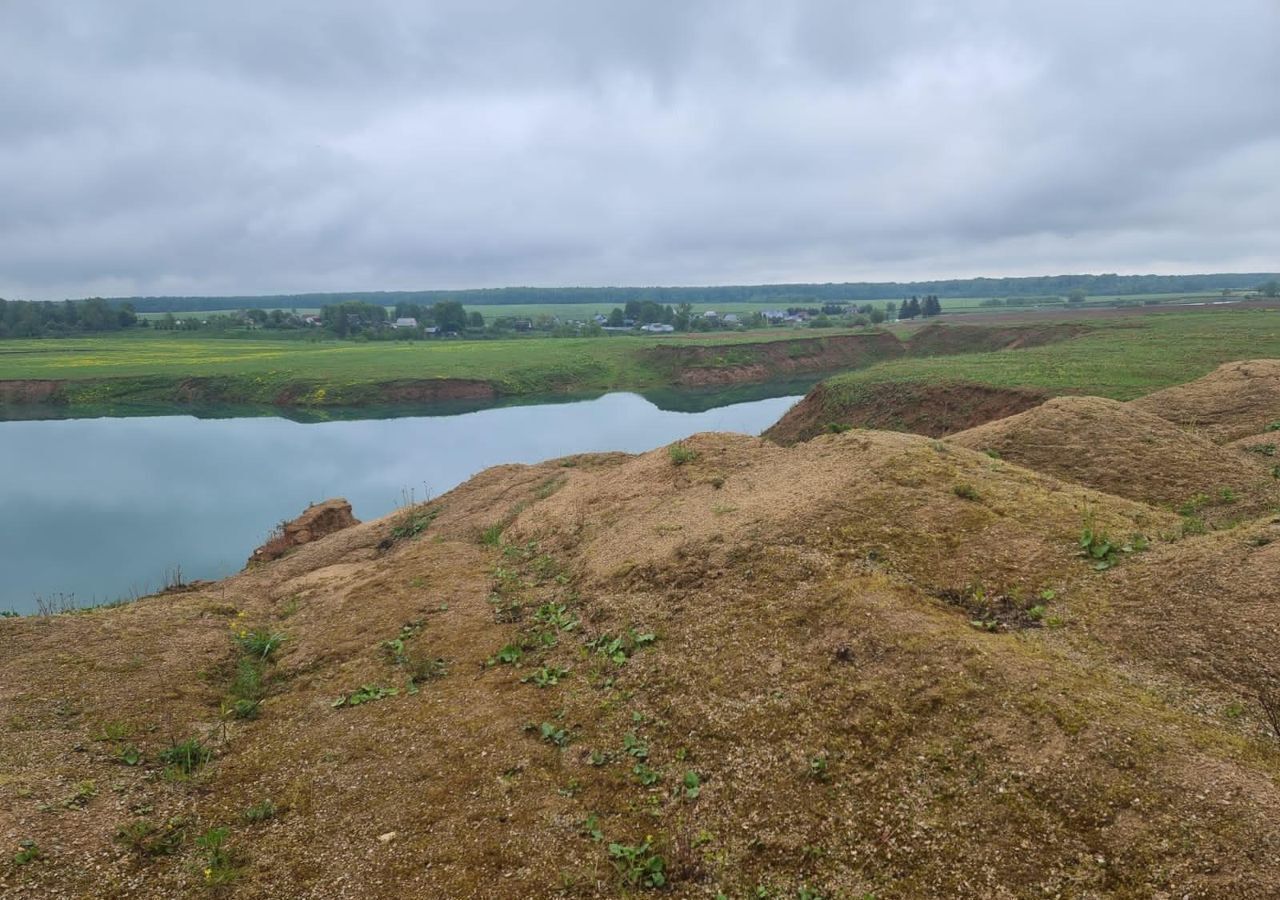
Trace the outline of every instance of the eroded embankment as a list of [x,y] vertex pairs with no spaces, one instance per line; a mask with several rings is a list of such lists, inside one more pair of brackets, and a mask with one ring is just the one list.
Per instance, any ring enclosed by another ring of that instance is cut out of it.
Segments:
[[[959,379],[929,382],[899,381],[842,387],[838,395],[821,383],[764,434],[782,445],[807,440],[818,434],[847,427],[862,427],[909,432],[939,437],[1028,410],[1051,396],[1046,392],[1029,388],[1001,388]],[[925,357],[1022,349],[1067,340],[1092,330],[1090,325],[1075,323],[999,327],[929,323],[900,342],[900,355]]]
[[874,333],[712,346],[662,346],[646,351],[647,360],[673,383],[685,386],[729,385],[764,381],[796,374],[854,368],[901,356],[906,352],[905,345],[889,332]]
[[957,380],[941,382],[898,382],[870,383],[842,393],[838,403],[831,401],[831,390],[824,384],[818,385],[777,422],[764,432],[764,436],[784,445],[805,441],[819,434],[856,427],[908,432],[940,437],[1031,409],[1048,398],[1046,393],[1029,389],[1010,389]]

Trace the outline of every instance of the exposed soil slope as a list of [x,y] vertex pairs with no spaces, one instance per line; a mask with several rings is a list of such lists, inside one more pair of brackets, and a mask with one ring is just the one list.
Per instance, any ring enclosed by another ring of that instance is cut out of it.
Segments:
[[674,383],[686,386],[703,386],[758,382],[809,372],[825,372],[865,366],[878,361],[895,358],[906,352],[904,345],[890,332],[878,332],[869,334],[837,335],[818,338],[711,346],[689,345],[659,346],[646,351],[647,358]]
[[[337,532],[230,579],[87,614],[0,622],[0,840],[36,842],[41,858],[0,863],[0,892],[7,896],[178,897],[215,891],[246,897],[582,897],[631,895],[660,873],[667,896],[797,896],[802,887],[828,897],[1276,897],[1280,887],[1280,743],[1268,734],[1253,693],[1273,675],[1267,645],[1280,628],[1280,563],[1270,522],[1170,543],[1178,516],[916,435],[851,431],[788,448],[741,436],[707,435],[633,458],[616,453],[489,470],[435,502]],[[228,693],[245,658],[236,637],[258,626],[285,638],[262,665],[268,691],[254,718],[237,718]],[[1087,513],[1099,532],[1150,535],[1154,546],[1100,572],[1078,555],[1077,538]],[[164,766],[165,749],[197,735],[214,754],[188,778]],[[196,837],[225,826],[230,859],[213,859]],[[245,816],[271,799],[274,815]]]
[[908,340],[911,355],[947,355],[1017,349],[1044,345],[1064,340],[1089,332],[1093,328],[1085,323],[1061,323],[1037,325],[957,325],[932,322],[913,332]]
[[1226,442],[1261,432],[1269,423],[1280,422],[1280,359],[1262,359],[1227,363],[1200,379],[1148,395],[1133,402],[1135,406],[1181,425],[1196,428],[1215,441]]
[[825,385],[818,385],[777,422],[763,433],[779,444],[790,445],[846,426],[901,431],[938,437],[1021,412],[1042,403],[1047,395],[1037,391],[1000,388],[963,381],[926,382],[869,383],[855,393],[846,390],[838,403],[831,400],[830,391]]
[[1280,506],[1280,483],[1257,456],[1212,443],[1134,405],[1093,397],[1063,397],[1052,399],[1031,410],[953,435],[947,440],[973,450],[990,451],[1020,465],[1130,499],[1180,509],[1213,522],[1258,516]]

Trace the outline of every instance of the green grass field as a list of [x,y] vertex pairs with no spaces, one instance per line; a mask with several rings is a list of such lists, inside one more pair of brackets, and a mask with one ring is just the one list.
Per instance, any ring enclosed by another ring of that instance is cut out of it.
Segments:
[[[143,331],[92,338],[1,341],[0,381],[51,380],[67,383],[61,401],[77,407],[173,400],[176,386],[193,377],[218,382],[208,392],[231,403],[270,404],[285,392],[304,405],[361,405],[374,402],[378,384],[403,380],[461,379],[489,383],[498,394],[528,396],[669,386],[673,374],[643,351],[656,346],[723,345],[829,337],[848,331],[780,328],[753,332],[559,339],[534,337],[493,340],[437,340],[414,342],[374,342],[224,337],[196,333]],[[932,357],[911,356],[837,376],[827,382],[833,403],[870,383],[928,379],[960,379],[1006,387],[1034,387],[1054,393],[1089,393],[1123,400],[1198,377],[1225,361],[1251,357],[1280,357],[1280,310],[1218,310],[1200,309],[1126,315],[1108,314],[1086,319],[1094,330],[1067,341],[1025,349]],[[1051,312],[1035,318],[1041,324],[1055,320]],[[895,327],[904,337],[918,325]],[[965,324],[982,324],[977,316],[964,318]]]
[[862,385],[898,381],[961,379],[1001,387],[1031,387],[1055,393],[1079,393],[1126,400],[1205,375],[1223,362],[1251,358],[1280,358],[1280,310],[1197,310],[1093,320],[1096,330],[1062,342],[1032,348],[929,358],[908,358],[879,364],[828,379],[830,402],[839,404],[841,392],[855,393]]

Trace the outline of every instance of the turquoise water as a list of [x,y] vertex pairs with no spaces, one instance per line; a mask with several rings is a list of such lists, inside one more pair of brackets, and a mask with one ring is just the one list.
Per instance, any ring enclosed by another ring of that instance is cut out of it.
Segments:
[[[386,515],[411,494],[417,500],[440,495],[486,467],[507,462],[532,462],[582,451],[645,451],[699,431],[731,431],[756,434],[774,422],[799,398],[794,395],[738,402],[690,412],[662,409],[637,394],[617,393],[578,402],[514,406],[447,415],[302,423],[273,417],[207,419],[173,416],[0,422],[0,610],[37,611],[38,600],[88,605],[156,591],[179,566],[184,580],[217,578],[238,570],[275,524],[299,514],[311,501],[346,496],[361,520]],[[705,393],[692,407],[702,408],[716,400]]]

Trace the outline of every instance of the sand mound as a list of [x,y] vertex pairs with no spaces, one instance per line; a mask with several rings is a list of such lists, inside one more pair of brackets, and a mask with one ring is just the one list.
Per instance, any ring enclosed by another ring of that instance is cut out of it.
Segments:
[[1280,422],[1280,360],[1262,359],[1226,363],[1201,379],[1151,394],[1133,401],[1135,407],[1181,425],[1197,429],[1216,442],[1225,442],[1261,432],[1271,423]]
[[1174,508],[1215,521],[1261,515],[1280,503],[1280,484],[1258,459],[1187,432],[1165,420],[1131,405],[1095,397],[1063,397],[1052,399],[1031,410],[950,436],[948,441],[974,450],[994,453],[1017,464],[1116,495],[1156,505]]
[[[20,863],[0,857],[0,895],[170,897],[219,892],[246,897],[627,897],[662,880],[667,896],[786,896],[975,897],[1161,895],[1266,897],[1280,895],[1280,757],[1251,700],[1230,716],[1205,713],[1224,695],[1245,694],[1274,629],[1276,561],[1261,525],[1169,543],[1178,516],[918,435],[849,431],[790,448],[734,435],[704,435],[641,456],[599,455],[492,469],[439,499],[322,538],[222,582],[82,615],[0,621],[0,840],[33,843],[39,854]],[[1155,545],[1100,571],[1076,552],[1086,509],[1100,532],[1152,535]],[[259,665],[261,701],[243,716],[232,702],[247,665]],[[172,750],[191,737],[208,753],[188,773],[174,766]],[[281,638],[269,655],[248,655],[241,642],[258,627]],[[208,849],[212,828],[226,828],[223,857]],[[1214,598],[1234,564],[1247,576]],[[1144,631],[1144,610],[1168,620]]]
[[784,445],[794,444],[830,431],[851,427],[900,431],[939,437],[1012,415],[1039,404],[1047,395],[1038,391],[1000,388],[963,381],[922,382],[860,384],[855,391],[845,387],[837,395],[825,384],[820,384],[764,433],[765,437]]

